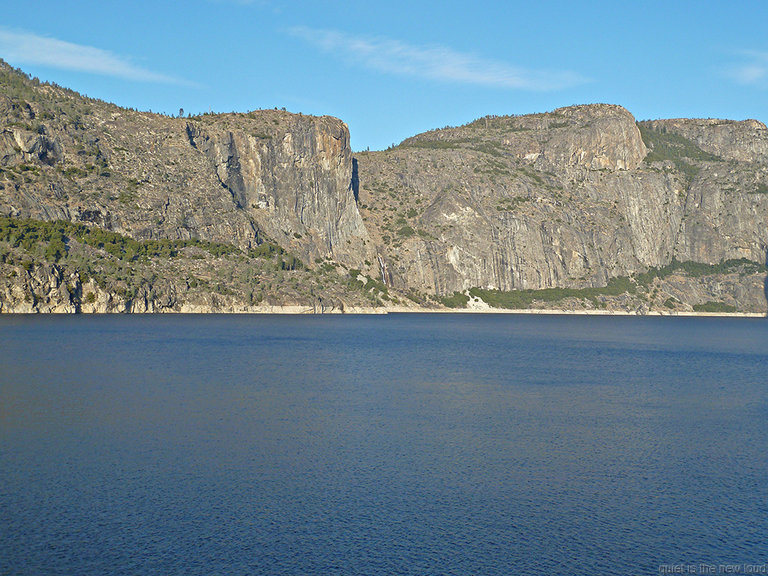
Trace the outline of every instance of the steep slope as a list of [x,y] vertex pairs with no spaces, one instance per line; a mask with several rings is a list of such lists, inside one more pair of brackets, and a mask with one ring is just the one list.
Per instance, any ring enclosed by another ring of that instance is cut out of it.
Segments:
[[659,120],[641,123],[645,135],[654,147],[648,159],[651,166],[660,169],[677,171],[686,182],[684,215],[677,237],[674,255],[677,259],[712,263],[731,258],[745,258],[757,262],[765,262],[768,240],[768,132],[765,125],[754,120],[739,122],[719,120]]
[[385,294],[372,279],[348,272],[365,266],[367,236],[352,190],[353,168],[347,125],[335,118],[303,116],[275,110],[181,118],[123,109],[29,77],[0,61],[0,311],[237,311],[287,305],[306,310],[340,310],[379,304]]
[[[681,261],[715,264],[731,259],[745,259],[764,265],[768,248],[768,154],[768,131],[760,122],[660,121],[637,124],[629,112],[617,106],[593,105],[566,108],[532,116],[482,118],[466,126],[432,131],[409,139],[390,150],[358,155],[361,211],[393,285],[443,295],[478,287],[503,291],[554,288],[581,288],[605,286],[611,278],[640,273]],[[748,298],[751,307],[765,306],[761,283],[755,278]]]
[[123,109],[29,77],[0,61],[0,311],[113,311],[252,310],[287,304],[313,310],[346,310],[368,306],[488,306],[666,312],[766,310],[766,253],[768,249],[768,130],[760,121],[666,120],[638,122],[622,107],[604,104],[568,107],[542,114],[481,118],[467,125],[421,133],[386,151],[351,154],[347,125],[337,118],[304,116],[275,110],[178,118]]
[[307,260],[328,256],[351,265],[360,263],[358,245],[367,239],[351,188],[352,160],[347,126],[337,118],[296,115],[280,111],[261,111],[244,114],[206,115],[190,118],[177,118],[122,109],[60,88],[35,82],[0,62],[0,187],[0,213],[24,218],[57,219],[90,223],[137,238],[201,239],[235,243],[242,247],[256,246],[264,234]]

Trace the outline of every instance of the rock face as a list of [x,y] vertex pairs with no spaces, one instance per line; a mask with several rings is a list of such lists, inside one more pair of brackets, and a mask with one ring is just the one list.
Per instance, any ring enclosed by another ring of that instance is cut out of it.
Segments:
[[73,302],[73,295],[79,284],[79,277],[65,277],[58,266],[52,265],[42,265],[33,267],[12,269],[6,277],[0,279],[0,312],[6,312],[11,311],[17,313],[46,312],[70,313],[78,311]]
[[242,114],[206,115],[185,119],[132,111],[84,98],[63,89],[33,83],[0,62],[0,78],[4,83],[0,103],[0,215],[48,220],[59,219],[90,223],[140,239],[163,238],[193,238],[232,243],[245,247],[257,245],[265,235],[309,261],[319,256],[358,266],[367,235],[354,200],[352,156],[346,124],[331,117],[311,117],[270,110]]
[[315,118],[262,111],[259,126],[263,132],[254,133],[254,129],[222,130],[217,126],[208,127],[187,121],[186,130],[190,145],[208,159],[221,186],[229,192],[236,207],[250,216],[257,227],[271,237],[292,245],[307,258],[326,256],[354,265],[359,263],[360,246],[368,236],[356,206],[352,184],[352,157],[347,126],[337,119],[328,117]]
[[576,168],[586,168],[592,170],[631,170],[638,167],[646,155],[647,151],[633,117],[628,111],[619,106],[599,104],[600,105],[576,106],[559,109],[549,114],[521,117],[512,128],[513,132],[503,139],[503,144],[511,151],[523,151],[522,157],[543,170],[552,169],[560,171]]
[[[555,133],[542,147],[542,156],[555,167],[582,167],[593,170],[632,170],[638,167],[646,156],[647,151],[633,117],[628,111],[618,106],[601,105],[562,108],[556,112],[564,117],[564,133],[560,134]],[[550,130],[539,130],[540,134]]]
[[650,129],[656,131],[677,134],[689,140],[706,152],[714,154],[724,159],[733,160],[741,162],[764,162],[768,153],[768,129],[763,123],[756,120],[735,121],[712,119],[672,119],[650,121],[643,123]]
[[637,123],[628,111],[616,106],[597,105],[567,108],[532,116],[482,118],[466,126],[429,132],[407,140],[390,151],[359,154],[361,212],[384,260],[393,284],[443,295],[477,286],[504,290],[604,286],[608,279],[667,265],[674,259],[710,263],[742,258],[765,264],[768,245],[768,161],[765,127],[758,122],[691,121],[661,121]]
[[[66,246],[73,268],[65,268],[31,249],[0,245],[0,307],[23,311],[147,311],[195,309],[245,309],[276,293],[285,294],[268,305],[316,306],[323,298],[335,308],[390,301],[387,290],[428,303],[473,288],[502,290],[605,287],[613,278],[636,275],[678,262],[714,264],[737,258],[764,265],[768,251],[768,128],[758,121],[664,120],[637,122],[624,107],[602,104],[569,107],[542,114],[481,118],[467,125],[421,133],[386,151],[352,154],[347,126],[337,118],[303,116],[275,110],[178,118],[124,109],[31,79],[0,62],[0,215],[17,219],[64,220],[110,230],[137,240],[205,240],[241,247],[245,265],[232,256],[225,263],[208,254],[204,267],[218,270],[216,276],[199,267],[194,252],[185,257],[184,268],[155,260],[145,268],[146,282],[131,276],[122,259],[99,268],[100,286],[78,278],[77,266],[99,256],[97,247],[73,260],[77,246]],[[698,282],[675,275],[653,284],[654,295],[616,299],[612,305],[634,310],[663,303],[684,310],[710,300],[748,310],[766,310],[764,278],[728,269]],[[303,261],[303,275],[279,276],[296,266],[281,259],[258,265],[251,250],[268,240]],[[202,287],[216,286],[221,299],[208,303]],[[290,290],[279,291],[280,282],[290,282]],[[123,289],[128,298],[104,286]]]

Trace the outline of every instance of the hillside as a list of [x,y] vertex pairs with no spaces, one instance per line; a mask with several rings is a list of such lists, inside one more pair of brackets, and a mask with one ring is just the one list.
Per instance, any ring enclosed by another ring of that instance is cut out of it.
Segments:
[[573,106],[542,114],[481,118],[467,125],[419,134],[386,151],[352,154],[347,126],[336,118],[299,115],[277,110],[175,117],[123,109],[32,78],[0,62],[0,307],[0,311],[253,311],[279,305],[318,311],[346,311],[374,306],[416,309],[460,306],[671,312],[710,311],[766,312],[765,262],[768,249],[768,129],[758,121],[660,120],[638,123],[626,109],[610,105]]
[[[559,288],[592,289],[606,286],[612,278],[627,277],[663,268],[669,272],[648,287],[636,286],[642,293],[640,307],[690,309],[705,297],[740,309],[765,310],[764,267],[768,242],[768,129],[757,121],[672,120],[637,123],[629,112],[618,106],[592,105],[566,108],[547,113],[526,116],[482,118],[466,126],[432,131],[409,139],[389,151],[360,154],[360,209],[370,235],[391,254],[388,268],[393,284],[447,295],[480,286],[502,292]],[[716,264],[743,259],[756,264],[759,274],[731,269],[739,278],[714,272]],[[691,278],[678,263],[710,264],[714,273]],[[606,306],[633,306],[615,301]]]

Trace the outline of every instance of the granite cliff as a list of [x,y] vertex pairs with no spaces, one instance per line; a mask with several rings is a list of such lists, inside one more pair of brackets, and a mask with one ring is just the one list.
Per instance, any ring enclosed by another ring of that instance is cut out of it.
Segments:
[[351,188],[352,162],[348,129],[342,121],[328,117],[310,117],[269,110],[242,114],[204,115],[191,118],[178,118],[118,108],[53,86],[30,82],[3,64],[2,75],[5,80],[0,97],[0,164],[4,172],[0,212],[15,217],[86,222],[139,239],[163,238],[180,239],[198,238],[248,247],[258,245],[262,233],[291,248],[304,258],[325,257],[356,264],[360,250],[350,248],[367,239]]
[[[445,295],[478,287],[503,291],[560,288],[582,289],[606,286],[611,278],[629,276],[687,261],[712,265],[741,259],[764,265],[768,248],[768,129],[757,121],[670,120],[637,123],[630,113],[618,106],[592,105],[565,108],[531,116],[482,118],[466,126],[432,131],[409,139],[387,151],[361,154],[359,161],[361,212],[371,235],[390,257],[386,265],[392,284]],[[738,299],[750,309],[765,309],[765,296],[760,276],[747,280]],[[666,302],[672,292],[658,288]]]
[[758,121],[666,120],[639,122],[624,108],[605,104],[569,107],[542,114],[481,118],[469,124],[419,134],[386,151],[352,154],[347,126],[336,118],[302,116],[279,110],[178,117],[122,109],[31,78],[0,63],[0,311],[247,311],[288,304],[316,311],[339,311],[371,306],[393,307],[494,306],[681,312],[695,310],[766,311],[765,269],[768,233],[768,129]]

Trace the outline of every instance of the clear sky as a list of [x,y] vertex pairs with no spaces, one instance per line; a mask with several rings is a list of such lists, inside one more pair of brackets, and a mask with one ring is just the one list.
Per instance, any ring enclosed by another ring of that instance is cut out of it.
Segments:
[[339,116],[350,126],[353,149],[380,149],[427,129],[462,124],[487,114],[525,114],[575,104],[603,102],[623,105],[639,119],[679,117],[755,118],[768,123],[768,1],[739,1],[545,1],[367,1],[185,0],[181,2],[152,1],[0,0],[0,57],[32,75],[123,106],[166,113],[246,111],[284,106],[288,111]]

